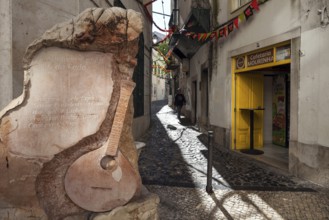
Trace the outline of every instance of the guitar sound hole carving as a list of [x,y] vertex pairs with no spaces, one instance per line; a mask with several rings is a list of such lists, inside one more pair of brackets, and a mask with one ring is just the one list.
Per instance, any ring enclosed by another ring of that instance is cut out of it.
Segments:
[[113,170],[117,167],[117,163],[113,156],[106,155],[108,156],[104,156],[101,160],[100,163],[101,167],[105,170]]

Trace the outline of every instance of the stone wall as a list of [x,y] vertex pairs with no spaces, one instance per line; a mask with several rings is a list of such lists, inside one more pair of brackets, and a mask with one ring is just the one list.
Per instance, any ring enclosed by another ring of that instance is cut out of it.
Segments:
[[[138,50],[138,38],[142,30],[142,20],[141,15],[131,10],[125,10],[120,8],[102,9],[92,9],[86,10],[75,18],[59,24],[48,30],[39,38],[29,45],[24,57],[24,83],[23,94],[13,101],[0,112],[0,172],[3,176],[0,180],[0,218],[23,219],[32,216],[37,219],[64,219],[74,216],[80,219],[86,219],[92,209],[83,209],[69,198],[63,184],[67,171],[76,160],[87,154],[97,152],[103,149],[107,150],[109,135],[118,130],[116,124],[117,108],[121,99],[120,85],[124,81],[130,80],[136,63],[135,57]],[[123,125],[119,135],[119,150],[132,168],[132,172],[138,173],[138,158],[132,134],[132,124],[133,116],[132,99],[130,99],[128,110],[122,114],[123,119],[118,123]],[[90,160],[87,166],[79,166],[81,173],[89,169],[95,162],[99,168],[100,163],[95,160]],[[85,177],[89,180],[96,180],[96,170],[85,174],[76,177]]]
[[[57,1],[47,0],[37,0],[33,1],[23,0],[3,0],[0,7],[1,13],[1,17],[4,22],[0,29],[0,48],[4,56],[0,57],[0,109],[6,106],[12,99],[17,97],[22,93],[24,76],[22,64],[23,55],[28,45],[35,39],[55,24],[72,18],[87,8],[96,7],[91,0],[72,0],[68,1],[62,0]],[[144,99],[144,103],[146,109],[150,109],[151,95],[150,97],[151,81],[151,48],[152,41],[151,30],[152,26],[145,15],[144,17],[145,24],[143,30],[145,45],[144,52],[145,56],[144,69],[145,90]],[[125,7],[137,11],[142,11],[137,1],[121,0]],[[137,120],[133,123],[137,123],[141,122],[149,125],[150,119],[149,112],[146,111],[142,119]],[[108,8],[109,4],[105,1],[101,0],[94,1],[99,7]],[[136,134],[144,133],[149,126],[143,126],[143,132],[135,131]],[[108,2],[113,5],[115,1],[109,0]]]

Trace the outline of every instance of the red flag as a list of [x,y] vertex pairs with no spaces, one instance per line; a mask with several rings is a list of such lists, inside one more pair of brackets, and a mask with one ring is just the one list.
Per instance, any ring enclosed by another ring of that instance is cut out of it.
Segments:
[[216,38],[217,39],[218,39],[217,32],[218,31],[213,31],[210,35],[210,39]]
[[198,35],[198,40],[200,41],[202,39],[203,35],[204,34],[200,33]]
[[219,30],[219,39],[221,37],[225,37],[226,35],[226,26],[223,27],[223,28]]
[[250,5],[252,8],[258,11],[259,11],[259,6],[257,0],[253,0]]
[[236,17],[233,22],[234,22],[234,25],[238,30],[239,26],[239,17]]
[[232,21],[231,23],[229,23],[227,27],[228,27],[228,34],[230,34],[234,29],[234,25]]

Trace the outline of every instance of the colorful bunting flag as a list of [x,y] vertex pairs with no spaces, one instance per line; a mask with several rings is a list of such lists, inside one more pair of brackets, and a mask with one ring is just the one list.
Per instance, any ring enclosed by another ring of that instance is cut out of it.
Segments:
[[253,12],[251,6],[250,5],[244,10],[244,14],[247,20],[253,15]]
[[226,37],[226,26],[225,26],[219,30],[219,38],[224,37]]
[[237,30],[239,27],[239,19],[240,18],[236,17],[233,22],[234,22],[234,26],[236,27]]
[[252,8],[258,11],[259,11],[259,6],[257,0],[253,0],[250,5]]
[[200,33],[198,35],[198,40],[200,41],[202,39],[203,35],[204,34]]
[[241,23],[245,21],[246,19],[244,13],[243,13],[239,15],[238,18],[240,22]]
[[205,41],[209,38],[212,39],[216,38],[217,41],[220,38],[228,36],[230,33],[234,31],[234,29],[238,29],[240,24],[245,21],[249,19],[253,14],[253,9],[259,11],[259,5],[257,0],[252,0],[248,7],[241,14],[234,18],[227,24],[225,24],[217,29],[211,32],[207,33],[198,33],[190,32],[184,33],[185,36],[189,38],[196,39],[199,41]]
[[171,47],[169,51],[167,53],[165,57],[165,60],[169,60],[167,59],[171,56],[174,49],[174,47]]
[[214,32],[211,32],[210,39],[216,38],[217,40],[218,38],[218,36],[216,31],[212,31]]
[[227,27],[228,27],[228,36],[232,31],[233,33],[234,27],[234,23],[232,22],[230,23],[229,23]]
[[205,33],[205,37],[204,35],[203,39],[205,41],[210,37],[211,33],[212,32],[208,33]]

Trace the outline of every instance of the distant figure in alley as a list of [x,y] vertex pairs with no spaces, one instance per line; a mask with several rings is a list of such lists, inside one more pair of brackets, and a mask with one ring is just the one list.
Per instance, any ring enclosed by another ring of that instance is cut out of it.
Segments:
[[177,112],[177,117],[180,121],[181,112],[183,105],[187,104],[186,103],[186,100],[184,95],[182,93],[180,88],[177,89],[177,94],[175,95],[175,99],[174,104],[176,108]]

